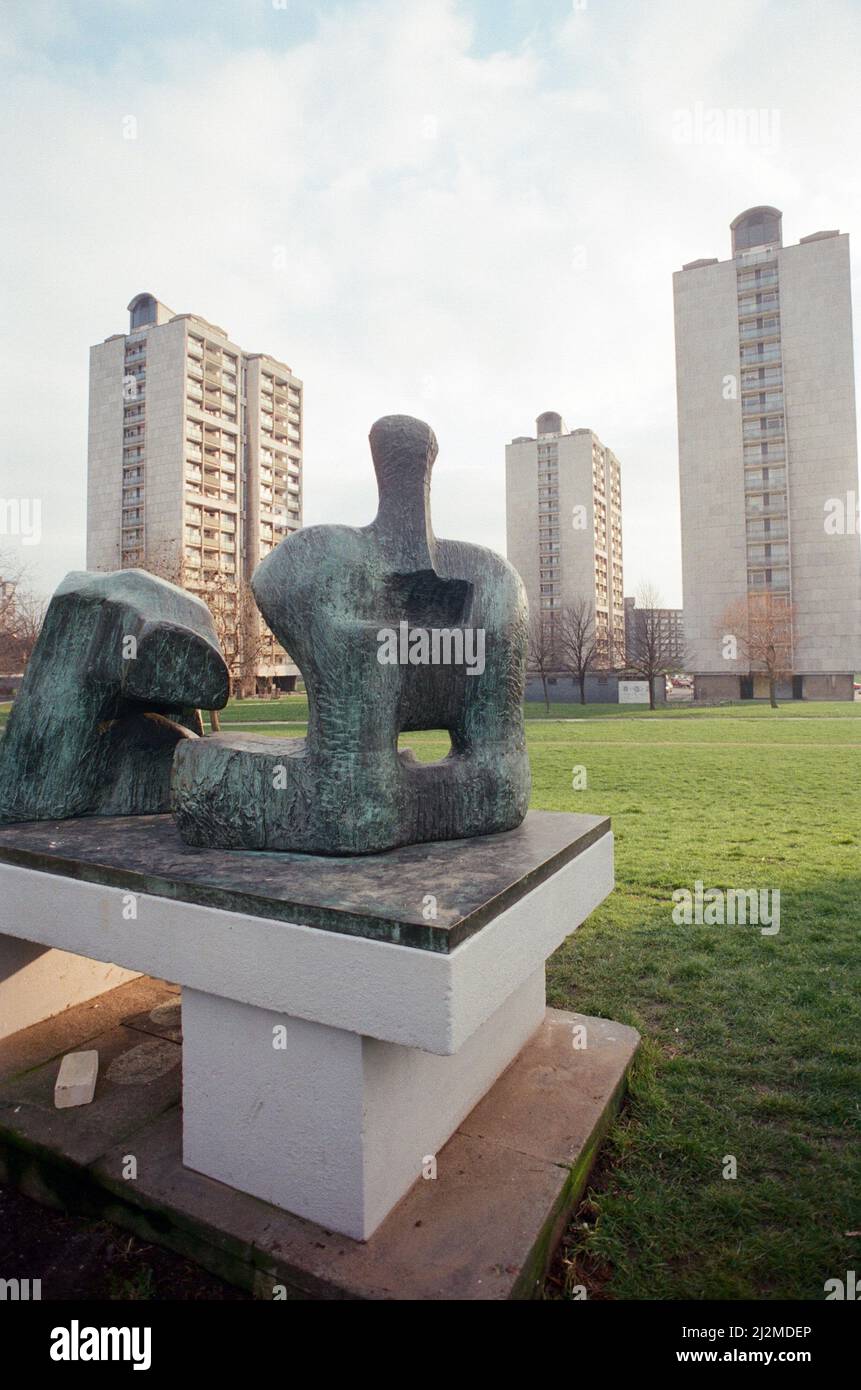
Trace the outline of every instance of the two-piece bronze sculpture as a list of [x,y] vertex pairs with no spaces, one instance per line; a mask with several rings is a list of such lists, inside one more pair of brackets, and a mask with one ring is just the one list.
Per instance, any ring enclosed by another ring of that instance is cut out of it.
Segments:
[[[438,446],[431,427],[409,417],[395,416],[378,421],[369,436],[379,490],[379,511],[367,527],[323,526],[305,528],[287,537],[256,569],[251,583],[260,612],[303,674],[308,697],[308,733],[304,740],[226,734],[188,739],[193,707],[220,708],[227,699],[227,675],[205,607],[192,597],[140,571],[69,576],[54,597],[0,751],[0,820],[173,810],[181,836],[188,844],[331,854],[369,853],[408,843],[465,837],[515,828],[526,814],[531,783],[521,715],[528,615],[523,584],[509,563],[483,547],[435,538],[430,519],[430,477]],[[400,733],[437,727],[449,731],[452,751],[442,761],[425,765],[397,747]],[[123,655],[123,641],[137,635],[137,656]],[[172,767],[168,803],[165,768]]]

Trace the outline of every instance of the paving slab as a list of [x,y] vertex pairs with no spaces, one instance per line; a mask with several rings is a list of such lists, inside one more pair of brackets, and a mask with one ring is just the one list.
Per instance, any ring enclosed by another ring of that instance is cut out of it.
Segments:
[[181,1016],[181,1007],[179,998],[174,995],[151,1008],[130,1016],[123,1017],[121,1021],[125,1026],[178,1043],[182,1041]]
[[175,1003],[179,986],[147,976],[140,977],[0,1040],[0,1081],[32,1069],[66,1052],[78,1049],[90,1039],[123,1021],[124,1016],[148,1016],[150,1011],[167,1002]]
[[40,1149],[75,1167],[86,1168],[115,1144],[125,1139],[168,1108],[179,1104],[181,1084],[181,1047],[165,1039],[143,1035],[136,1030],[117,1026],[88,1039],[89,1047],[99,1053],[99,1072],[93,1101],[88,1106],[59,1110],[54,1106],[54,1089],[61,1061],[56,1058],[0,1084],[0,1132],[4,1138],[31,1150]]
[[[550,1009],[539,1031],[437,1155],[436,1178],[418,1181],[368,1242],[353,1241],[182,1167],[179,1045],[166,1036],[119,1023],[94,1039],[102,1062],[94,1103],[79,1110],[53,1110],[54,1060],[0,1085],[0,1178],[47,1202],[103,1217],[184,1255],[260,1297],[441,1301],[519,1299],[540,1296],[546,1270],[571,1210],[584,1189],[602,1138],[622,1099],[626,1077],[640,1040],[635,1031],[620,1024]],[[161,983],[148,1014],[177,1000]],[[77,1009],[64,1016],[72,1036],[83,1032]],[[106,997],[102,1002],[113,1018],[126,1010]],[[57,1018],[44,1026],[57,1044]],[[142,981],[113,992],[126,998]],[[586,1048],[572,1045],[584,1029]]]

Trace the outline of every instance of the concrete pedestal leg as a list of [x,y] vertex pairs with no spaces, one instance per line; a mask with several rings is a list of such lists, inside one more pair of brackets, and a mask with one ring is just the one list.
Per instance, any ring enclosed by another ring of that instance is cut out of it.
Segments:
[[189,988],[183,988],[183,1158],[186,1166],[338,1232],[362,1240],[368,1238],[477,1103],[540,1026],[545,1014],[544,965],[527,978],[454,1055],[442,1056],[266,1010]]

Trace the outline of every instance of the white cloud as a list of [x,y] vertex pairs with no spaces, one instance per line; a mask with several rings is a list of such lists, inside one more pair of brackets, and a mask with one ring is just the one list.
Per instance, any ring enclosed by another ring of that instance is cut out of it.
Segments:
[[[375,497],[365,435],[376,416],[401,410],[426,416],[442,441],[433,494],[436,530],[504,549],[504,444],[545,409],[559,409],[572,426],[591,425],[623,460],[626,590],[651,575],[670,601],[680,602],[671,273],[689,258],[728,254],[728,221],[746,205],[777,202],[789,241],[821,226],[858,227],[861,196],[854,158],[859,135],[853,69],[858,13],[836,3],[827,28],[810,26],[810,7],[792,3],[591,4],[581,13],[562,3],[550,31],[525,33],[520,47],[481,56],[474,50],[470,5],[447,0],[370,0],[325,11],[316,35],[290,49],[222,43],[215,14],[204,35],[149,39],[146,64],[133,43],[87,74],[44,54],[52,14],[61,40],[74,31],[67,6],[39,8],[39,33],[14,37],[19,64],[6,74],[5,186],[17,189],[5,220],[5,264],[12,272],[3,349],[4,494],[42,496],[44,541],[38,558],[45,587],[83,560],[88,345],[126,327],[125,305],[136,291],[148,288],[179,312],[193,309],[227,328],[240,344],[282,357],[305,379],[307,392],[306,519],[361,523],[371,518]],[[673,111],[696,104],[781,109],[780,148],[673,143]],[[123,140],[122,119],[137,118],[138,139]],[[276,248],[284,248],[290,268],[278,270]]]

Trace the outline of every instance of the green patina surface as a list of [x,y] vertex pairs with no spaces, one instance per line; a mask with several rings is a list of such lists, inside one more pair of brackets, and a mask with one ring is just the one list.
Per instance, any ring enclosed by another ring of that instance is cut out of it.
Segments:
[[[522,582],[507,561],[482,547],[435,538],[430,521],[430,476],[438,445],[428,425],[399,415],[377,422],[370,436],[380,495],[378,515],[368,527],[321,526],[306,528],[286,538],[259,566],[251,582],[259,606],[272,631],[300,667],[308,690],[307,738],[284,740],[276,747],[266,738],[227,734],[176,748],[172,784],[174,812],[182,838],[193,845],[343,854],[370,853],[410,843],[467,837],[515,828],[525,816],[531,785],[521,706],[525,667],[527,608]],[[401,732],[437,728],[447,730],[452,747],[443,759],[427,766],[397,747]]]
[[84,815],[119,815],[168,810],[170,768],[176,743],[202,731],[197,707],[222,708],[228,697],[228,678],[209,612],[196,597],[141,570],[108,573],[70,573],[54,594],[0,746],[0,822],[58,819]]

